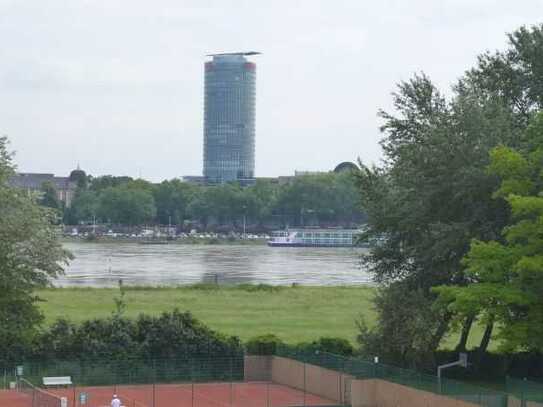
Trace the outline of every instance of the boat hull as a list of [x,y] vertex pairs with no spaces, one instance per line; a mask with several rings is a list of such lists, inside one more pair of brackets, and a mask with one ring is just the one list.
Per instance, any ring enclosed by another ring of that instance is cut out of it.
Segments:
[[348,245],[328,244],[318,244],[302,243],[292,242],[288,243],[278,242],[267,242],[267,245],[271,247],[321,247],[336,248],[355,247],[352,245]]

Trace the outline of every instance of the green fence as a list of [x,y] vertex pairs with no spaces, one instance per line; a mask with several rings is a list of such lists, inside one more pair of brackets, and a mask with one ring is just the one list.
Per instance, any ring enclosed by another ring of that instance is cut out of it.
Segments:
[[43,377],[58,376],[70,376],[74,384],[80,386],[103,386],[129,384],[158,384],[188,382],[226,382],[243,380],[244,374],[244,359],[243,355],[228,357],[184,357],[148,360],[136,359],[126,359],[119,361],[104,359],[58,361],[31,361],[23,364],[24,377],[34,383],[40,383]]
[[507,377],[506,380],[506,391],[521,400],[523,406],[527,406],[527,402],[534,402],[543,404],[543,383],[532,380],[522,379]]
[[285,347],[281,347],[276,350],[276,355],[293,359],[306,363],[334,370],[353,376],[358,379],[380,379],[456,399],[484,406],[495,407],[508,407],[508,394],[474,386],[454,380],[443,378],[439,379],[435,376],[407,369],[400,368],[357,358],[349,358],[323,352],[302,352],[294,351]]
[[[245,378],[245,359],[243,353],[230,356],[199,355],[187,355],[174,358],[148,360],[133,358],[129,358],[119,361],[103,358],[78,360],[28,361],[23,364],[23,377],[33,383],[39,385],[43,377],[58,376],[70,376],[74,386],[119,386],[149,384],[189,383],[193,384],[206,383],[232,383],[243,382]],[[361,379],[380,379],[482,406],[497,407],[508,407],[508,395],[501,392],[482,388],[446,378],[439,379],[435,376],[357,358],[348,358],[324,352],[299,352],[286,347],[281,347],[276,350],[276,355],[296,360],[306,364],[319,366]],[[526,402],[543,402],[543,384],[532,381],[507,378],[507,392],[523,402],[521,406],[533,406]],[[15,368],[4,372],[4,387],[13,380]],[[306,405],[306,390],[302,389],[298,405]],[[509,405],[516,405],[511,399]]]

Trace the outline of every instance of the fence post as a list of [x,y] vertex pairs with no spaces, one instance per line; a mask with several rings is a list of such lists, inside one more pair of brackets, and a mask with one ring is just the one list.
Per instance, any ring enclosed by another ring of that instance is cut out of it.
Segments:
[[152,407],[155,407],[155,384],[157,380],[156,361],[156,359],[153,359],[153,377],[152,396]]
[[[306,405],[306,390],[307,384],[306,379],[306,367],[307,363],[305,359],[304,361],[303,364],[303,385],[304,389],[303,394],[303,406],[305,407]],[[306,359],[308,358],[303,358]]]
[[191,407],[194,407],[194,364],[193,359],[189,359],[190,372],[191,388]]
[[233,364],[232,355],[229,359],[230,375],[230,406],[232,407],[233,405]]

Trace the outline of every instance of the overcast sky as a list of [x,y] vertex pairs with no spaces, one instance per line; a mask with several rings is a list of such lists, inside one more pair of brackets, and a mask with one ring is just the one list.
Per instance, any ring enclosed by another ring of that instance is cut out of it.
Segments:
[[0,134],[9,135],[19,171],[66,174],[78,164],[89,173],[140,176],[155,181],[187,175],[201,175],[203,139],[203,66],[207,52],[257,50],[264,54],[253,59],[257,64],[256,176],[290,175],[296,170],[329,170],[342,161],[360,158],[367,163],[380,162],[378,108],[388,109],[396,82],[408,79],[417,71],[425,71],[444,91],[476,61],[476,55],[485,50],[505,49],[507,33],[520,26],[542,22],[543,1],[438,0],[418,1],[309,0],[305,1],[99,0],[0,0]]

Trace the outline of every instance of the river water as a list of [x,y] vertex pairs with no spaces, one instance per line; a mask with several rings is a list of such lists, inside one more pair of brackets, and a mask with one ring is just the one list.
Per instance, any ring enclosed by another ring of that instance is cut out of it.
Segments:
[[365,284],[370,282],[369,275],[360,267],[360,256],[365,249],[341,248],[274,248],[263,245],[187,245],[180,244],[162,245],[142,245],[135,243],[98,243],[71,242],[63,244],[75,257],[67,268],[65,275],[54,282],[55,286],[94,286],[99,287],[116,286],[121,278],[126,285],[145,285],[152,286],[181,285],[208,282],[216,282],[220,284],[261,283],[279,285],[289,285],[295,283],[306,285],[344,285]]

